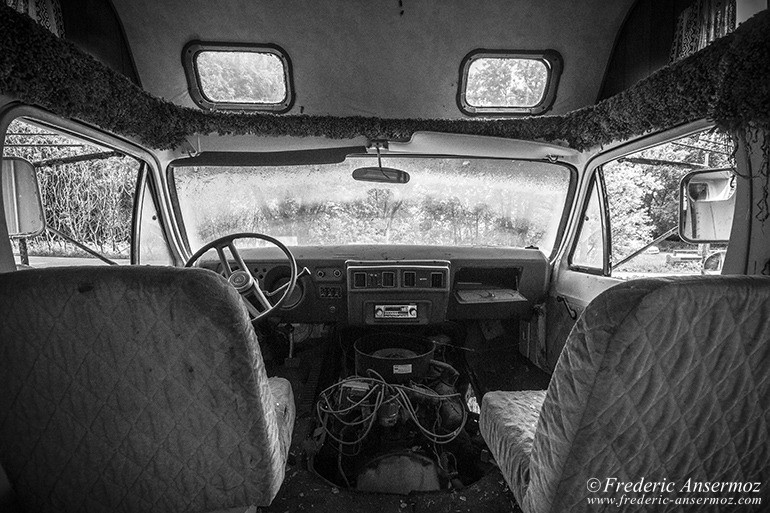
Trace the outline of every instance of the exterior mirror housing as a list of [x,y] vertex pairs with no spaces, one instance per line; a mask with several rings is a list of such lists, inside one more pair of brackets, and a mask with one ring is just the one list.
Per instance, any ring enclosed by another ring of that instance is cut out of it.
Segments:
[[42,201],[36,171],[32,164],[27,160],[16,157],[3,157],[0,173],[0,189],[2,193],[2,201],[6,224],[10,238],[23,238],[37,236],[45,230],[45,219]]
[[721,169],[700,170],[689,173],[682,178],[680,185],[679,235],[683,240],[693,243],[705,243],[728,242],[732,226],[735,207],[735,173],[731,168]]

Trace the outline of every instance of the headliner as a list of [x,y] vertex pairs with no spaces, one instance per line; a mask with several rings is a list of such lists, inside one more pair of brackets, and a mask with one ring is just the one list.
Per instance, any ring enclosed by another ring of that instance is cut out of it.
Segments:
[[634,0],[566,2],[559,0],[482,0],[468,3],[460,0],[427,1],[285,0],[234,0],[224,3],[199,0],[136,0],[113,3],[123,24],[142,84],[148,92],[187,107],[197,108],[189,96],[181,62],[182,47],[191,40],[279,44],[288,54],[293,63],[296,100],[289,114],[356,115],[395,118],[463,118],[455,102],[460,62],[467,53],[478,48],[524,50],[556,49],[563,56],[564,68],[553,109],[547,114],[560,114],[595,103],[615,38]]

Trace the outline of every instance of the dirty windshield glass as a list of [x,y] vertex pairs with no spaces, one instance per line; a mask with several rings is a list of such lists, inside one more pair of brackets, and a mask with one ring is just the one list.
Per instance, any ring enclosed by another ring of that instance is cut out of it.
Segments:
[[352,171],[364,166],[377,168],[377,158],[372,156],[350,156],[342,163],[293,166],[227,167],[175,167],[173,174],[179,204],[192,251],[209,241],[229,233],[252,231],[274,236],[289,245],[396,244],[526,247],[534,245],[549,255],[555,242],[569,188],[570,174],[566,167],[551,163],[499,159],[415,157],[382,157],[382,165],[409,173],[409,183],[381,183],[353,180]]

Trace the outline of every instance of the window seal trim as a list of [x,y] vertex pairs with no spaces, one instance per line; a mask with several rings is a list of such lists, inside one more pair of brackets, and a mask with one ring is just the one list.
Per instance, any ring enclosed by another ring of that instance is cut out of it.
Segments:
[[[206,42],[194,40],[187,43],[182,50],[182,63],[187,81],[189,94],[194,103],[204,110],[213,111],[233,110],[242,111],[265,111],[277,114],[287,113],[293,106],[295,101],[295,95],[292,64],[287,52],[280,46],[268,43],[253,44],[249,43],[238,43]],[[242,102],[229,102],[215,101],[207,97],[202,86],[196,63],[198,54],[204,51],[233,52],[240,51],[246,51],[254,53],[268,53],[274,55],[280,59],[283,66],[286,94],[283,101],[276,103]]]
[[[462,113],[468,116],[499,117],[506,117],[536,115],[542,114],[551,109],[554,104],[561,74],[563,70],[563,60],[559,52],[553,49],[541,50],[501,50],[479,48],[471,51],[463,58],[460,65],[456,99],[457,106]],[[548,76],[544,92],[541,101],[536,105],[529,107],[478,107],[468,104],[466,97],[466,92],[469,67],[473,61],[483,57],[502,58],[500,57],[540,60],[548,67]]]
[[[144,200],[144,184],[148,182],[148,165],[144,162],[140,160],[140,167],[134,190],[134,204],[132,205],[131,228],[131,238],[132,242],[130,250],[130,262],[133,264],[140,264],[139,256],[140,252],[140,242],[141,205]],[[136,245],[132,241],[137,241]]]

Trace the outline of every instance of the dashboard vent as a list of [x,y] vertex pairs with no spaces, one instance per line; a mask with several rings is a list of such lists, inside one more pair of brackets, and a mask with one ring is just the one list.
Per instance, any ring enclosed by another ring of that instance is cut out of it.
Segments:
[[395,287],[395,273],[393,272],[383,272],[382,275],[382,286],[384,287],[388,287],[390,288]]
[[431,273],[431,288],[443,288],[444,286],[444,277],[443,273],[437,272],[433,272],[435,273]]
[[416,271],[405,271],[403,274],[403,287],[416,287]]

